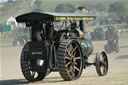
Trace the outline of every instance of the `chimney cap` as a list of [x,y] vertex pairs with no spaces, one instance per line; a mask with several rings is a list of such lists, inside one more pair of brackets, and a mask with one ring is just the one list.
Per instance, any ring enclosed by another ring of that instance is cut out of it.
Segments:
[[77,9],[81,10],[85,10],[87,8],[83,7],[78,7]]

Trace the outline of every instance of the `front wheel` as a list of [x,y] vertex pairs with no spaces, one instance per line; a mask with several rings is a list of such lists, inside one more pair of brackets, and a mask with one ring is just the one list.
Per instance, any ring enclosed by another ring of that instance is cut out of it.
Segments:
[[95,61],[96,65],[96,70],[98,75],[101,76],[105,76],[107,74],[108,70],[108,59],[106,54],[103,50],[102,52],[98,52],[96,55],[96,63]]
[[81,75],[83,68],[83,60],[82,53],[81,49],[79,45],[76,41],[62,41],[59,46],[58,51],[58,58],[57,56],[58,60],[58,69],[61,76],[64,80],[68,81],[78,79]]

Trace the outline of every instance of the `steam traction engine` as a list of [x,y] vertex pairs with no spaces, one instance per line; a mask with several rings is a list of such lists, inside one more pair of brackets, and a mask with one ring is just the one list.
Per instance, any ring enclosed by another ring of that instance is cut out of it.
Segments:
[[83,69],[90,65],[92,65],[96,66],[96,70],[99,76],[103,76],[107,74],[108,70],[108,61],[106,53],[103,51],[97,52],[95,62],[91,63],[88,62],[88,57],[92,54],[93,50],[93,46],[90,41],[86,39],[84,33],[85,35],[84,21],[82,20],[93,20],[97,17],[93,16],[85,16],[84,14],[62,13],[45,13],[31,12],[33,13],[29,13],[21,15],[16,18],[17,22],[22,23],[26,23],[26,26],[29,27],[30,31],[30,36],[31,40],[25,44],[21,54],[21,60],[20,58],[21,64],[21,69],[24,76],[27,80],[31,82],[35,81],[39,81],[43,79],[51,72],[55,71],[59,71],[60,74],[63,79],[68,81],[77,79],[81,76]]

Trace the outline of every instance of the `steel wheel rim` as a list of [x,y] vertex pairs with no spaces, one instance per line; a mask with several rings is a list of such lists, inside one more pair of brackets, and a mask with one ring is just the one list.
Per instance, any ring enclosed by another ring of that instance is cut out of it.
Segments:
[[80,75],[82,67],[82,56],[80,48],[77,43],[73,42],[71,42],[67,47],[65,51],[65,59],[66,65],[65,65],[67,69],[68,73],[70,76],[70,77],[75,78],[76,78]]
[[99,59],[100,57],[100,70],[102,75],[105,75],[107,73],[108,69],[108,61],[106,57],[105,53],[101,52],[103,53],[101,53]]

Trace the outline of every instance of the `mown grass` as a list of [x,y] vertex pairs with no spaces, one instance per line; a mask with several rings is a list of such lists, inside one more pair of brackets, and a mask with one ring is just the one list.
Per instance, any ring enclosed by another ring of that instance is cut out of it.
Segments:
[[127,40],[128,40],[128,33],[124,33],[126,34],[121,34],[120,39]]

